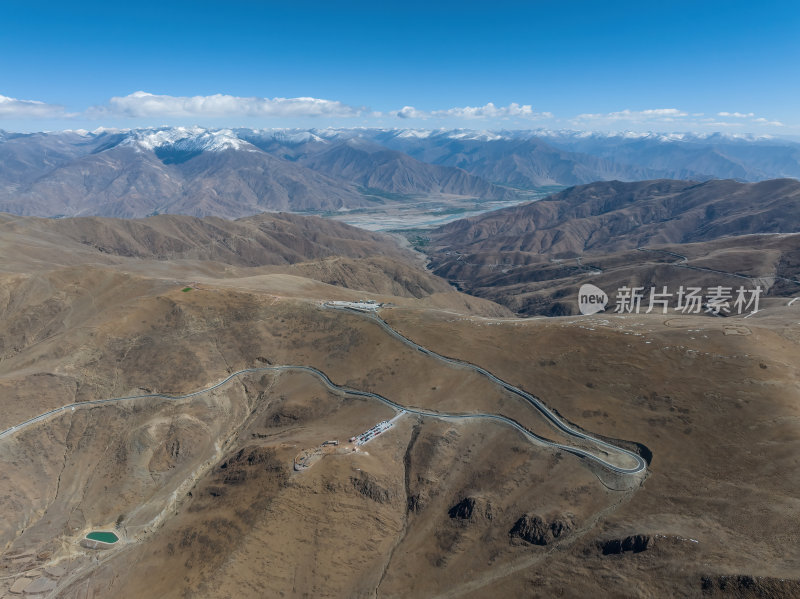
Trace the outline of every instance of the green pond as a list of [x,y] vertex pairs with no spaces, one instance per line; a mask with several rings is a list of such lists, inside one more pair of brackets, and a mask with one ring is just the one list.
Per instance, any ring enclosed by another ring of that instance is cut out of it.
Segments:
[[117,542],[119,539],[115,533],[111,532],[96,531],[94,532],[90,532],[86,537],[87,539],[107,543],[109,544]]

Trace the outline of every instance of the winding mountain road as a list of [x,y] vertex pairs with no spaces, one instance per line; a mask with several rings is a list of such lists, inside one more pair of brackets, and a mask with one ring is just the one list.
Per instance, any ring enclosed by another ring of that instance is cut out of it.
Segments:
[[343,394],[374,399],[396,410],[428,417],[451,420],[481,419],[497,421],[516,429],[530,441],[540,445],[555,448],[594,462],[615,473],[626,475],[633,475],[644,471],[647,465],[644,459],[636,453],[603,441],[572,428],[555,415],[536,397],[506,382],[483,368],[467,362],[443,356],[412,341],[395,330],[376,314],[354,309],[328,305],[327,308],[364,316],[374,321],[395,338],[429,356],[455,366],[471,369],[488,378],[494,383],[527,401],[560,430],[570,436],[587,442],[603,449],[629,458],[632,467],[622,467],[583,449],[545,439],[532,432],[516,421],[500,414],[480,413],[454,413],[406,407],[376,393],[354,389],[336,384],[322,371],[310,366],[298,365],[279,365],[242,369],[231,374],[219,382],[206,388],[184,395],[171,395],[152,393],[72,403],[46,412],[0,432],[0,441],[31,426],[61,414],[92,406],[106,405],[118,402],[155,398],[178,401],[186,399],[218,389],[240,375],[263,372],[295,371],[308,373],[320,379],[326,387]]
[[631,469],[618,468],[596,456],[580,449],[557,443],[542,438],[529,431],[514,421],[505,417],[497,416],[508,423],[513,425],[538,441],[564,450],[574,454],[593,459],[611,470],[621,473],[632,474],[642,471],[647,467],[644,459],[636,453],[606,442],[570,427],[557,416],[537,397],[503,380],[481,367],[466,361],[444,356],[416,343],[404,336],[393,328],[375,312],[366,312],[361,310],[345,307],[327,305],[328,308],[361,315],[374,321],[388,333],[405,344],[425,354],[443,362],[459,367],[466,368],[484,376],[497,385],[525,400],[558,429],[564,433],[577,439],[581,439],[611,452],[626,455],[636,462],[636,467]]

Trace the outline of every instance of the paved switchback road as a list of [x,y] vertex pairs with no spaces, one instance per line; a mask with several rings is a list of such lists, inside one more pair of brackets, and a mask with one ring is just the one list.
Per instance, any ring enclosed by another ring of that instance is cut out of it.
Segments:
[[[481,367],[465,361],[444,356],[416,343],[404,336],[393,328],[375,312],[369,312],[347,307],[326,305],[327,308],[333,309],[363,316],[375,322],[391,335],[407,345],[431,357],[451,365],[469,369],[484,376],[497,385],[525,400],[557,428],[564,433],[574,438],[583,440],[598,447],[630,458],[636,465],[631,468],[619,468],[597,456],[576,448],[546,440],[524,429],[529,436],[535,437],[538,441],[593,460],[616,472],[630,474],[636,473],[646,469],[646,462],[642,457],[631,451],[596,438],[573,428],[559,418],[537,397],[503,380]],[[511,419],[499,416],[510,423]]]
[[374,321],[395,338],[427,355],[451,365],[471,369],[488,378],[494,383],[524,399],[560,430],[568,435],[627,458],[632,466],[622,467],[588,451],[540,437],[512,419],[499,414],[483,413],[454,413],[406,407],[376,393],[350,388],[336,384],[322,371],[310,366],[300,365],[280,365],[243,369],[233,373],[218,383],[194,392],[176,396],[154,393],[128,396],[73,403],[51,410],[0,432],[0,441],[51,418],[82,408],[128,401],[149,399],[183,400],[218,389],[240,375],[263,372],[299,371],[310,374],[321,380],[326,387],[343,394],[374,399],[396,410],[403,410],[412,414],[450,420],[464,420],[468,419],[493,420],[512,427],[532,442],[563,451],[594,462],[615,473],[627,475],[637,474],[645,470],[647,465],[644,459],[636,453],[606,442],[574,429],[565,423],[545,406],[539,399],[523,390],[504,381],[487,370],[467,362],[443,356],[418,344],[403,336],[376,314],[348,308],[327,306],[329,308],[364,316]]

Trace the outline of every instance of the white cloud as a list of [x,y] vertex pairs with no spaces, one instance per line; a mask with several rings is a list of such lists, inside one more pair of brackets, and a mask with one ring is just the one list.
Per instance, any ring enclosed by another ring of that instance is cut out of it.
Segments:
[[411,106],[404,106],[403,108],[393,113],[395,117],[396,116],[403,119],[421,119],[428,118],[429,114],[418,110]]
[[34,100],[23,100],[0,95],[0,118],[57,118],[69,116],[65,111],[63,106],[56,105]]
[[[752,112],[747,113],[735,112],[718,112],[716,116],[739,119],[739,122],[730,122],[726,124],[729,126],[737,126],[746,124],[742,119],[751,123],[762,125],[774,126],[781,127],[785,125],[781,122],[776,120],[770,120],[764,117],[758,117]],[[727,123],[719,123],[724,125]]]
[[723,111],[707,117],[701,112],[688,112],[675,108],[658,108],[660,109],[636,110],[625,109],[620,111],[605,113],[588,113],[580,114],[568,120],[574,127],[602,127],[606,126],[613,127],[619,126],[628,127],[637,130],[649,130],[654,131],[668,127],[679,127],[685,130],[691,128],[702,131],[733,129],[745,130],[749,127],[755,130],[766,126],[771,127],[785,127],[780,121],[758,117],[753,113]]
[[429,111],[422,111],[410,106],[406,106],[392,114],[397,117],[407,119],[412,118],[417,119],[440,118],[475,119],[500,119],[515,118],[532,119],[553,118],[553,114],[549,112],[534,113],[531,105],[520,105],[516,103],[512,103],[507,106],[496,106],[490,102],[483,106],[469,106]]
[[704,119],[703,124],[709,127],[721,128],[738,127],[742,127],[745,123],[739,122],[720,121],[712,119]]
[[520,105],[516,103],[512,103],[505,107],[497,107],[490,102],[485,105],[477,107],[456,107],[445,110],[432,111],[434,116],[441,116],[472,119],[491,118],[503,118],[514,117],[531,118],[535,116],[531,105]]
[[706,116],[701,112],[688,112],[675,108],[661,108],[635,111],[629,109],[606,113],[588,113],[580,114],[568,120],[573,126],[580,127],[592,126],[596,127],[611,126],[623,126],[638,130],[647,130],[654,131],[668,127],[680,127],[685,130],[694,129],[700,131],[735,129],[744,130],[749,127],[756,130],[765,126],[772,127],[784,127],[785,125],[779,121],[756,116],[754,112],[734,112],[724,111],[718,112],[713,116]]
[[577,115],[574,120],[587,120],[596,121],[600,120],[613,121],[620,121],[643,122],[647,121],[668,122],[688,116],[688,113],[674,108],[661,108],[657,109],[650,109],[635,111],[627,109],[620,111],[608,113],[586,113]]
[[274,98],[242,97],[220,94],[186,97],[154,94],[140,91],[121,97],[112,97],[107,106],[90,109],[92,115],[98,117],[110,115],[135,118],[158,117],[311,117],[316,116],[339,117],[352,117],[362,115],[363,109],[349,106],[340,102],[309,97],[287,98]]
[[753,122],[766,125],[782,127],[785,126],[784,123],[776,120],[771,121],[765,118],[761,117],[753,120]]
[[80,112],[69,112],[62,106],[39,101],[18,99],[0,95],[0,119],[8,122],[53,119],[69,120],[76,126],[92,128],[91,123],[126,127],[134,120],[141,122],[156,120],[185,124],[189,121],[208,124],[223,119],[226,127],[239,120],[246,127],[245,119],[282,119],[286,122],[308,124],[306,119],[315,118],[332,122],[338,119],[358,118],[360,126],[385,125],[385,120],[427,121],[442,126],[467,126],[458,121],[484,121],[483,127],[527,126],[527,122],[549,122],[561,126],[568,124],[577,129],[622,129],[638,131],[691,130],[709,131],[714,128],[721,130],[768,130],[779,127],[786,131],[797,127],[750,112],[724,111],[707,113],[686,111],[676,108],[659,108],[640,110],[625,109],[613,112],[584,113],[573,117],[556,118],[551,112],[536,112],[530,104],[510,103],[504,106],[490,102],[480,106],[458,106],[449,108],[421,110],[409,105],[393,111],[374,111],[365,107],[352,106],[339,101],[307,97],[286,98],[240,97],[227,94],[192,96],[171,96],[138,91],[127,95],[113,97],[100,106],[94,106]]

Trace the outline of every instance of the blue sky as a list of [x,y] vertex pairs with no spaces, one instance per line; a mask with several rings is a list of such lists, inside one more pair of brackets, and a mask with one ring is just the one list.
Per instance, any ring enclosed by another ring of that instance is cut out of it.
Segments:
[[202,1],[37,3],[4,0],[0,5],[0,129],[14,130],[145,126],[167,124],[268,127],[383,126],[391,127],[550,128],[606,130],[710,131],[800,135],[800,5],[796,2],[607,2],[578,0],[476,3],[443,1],[413,2],[214,2]]

